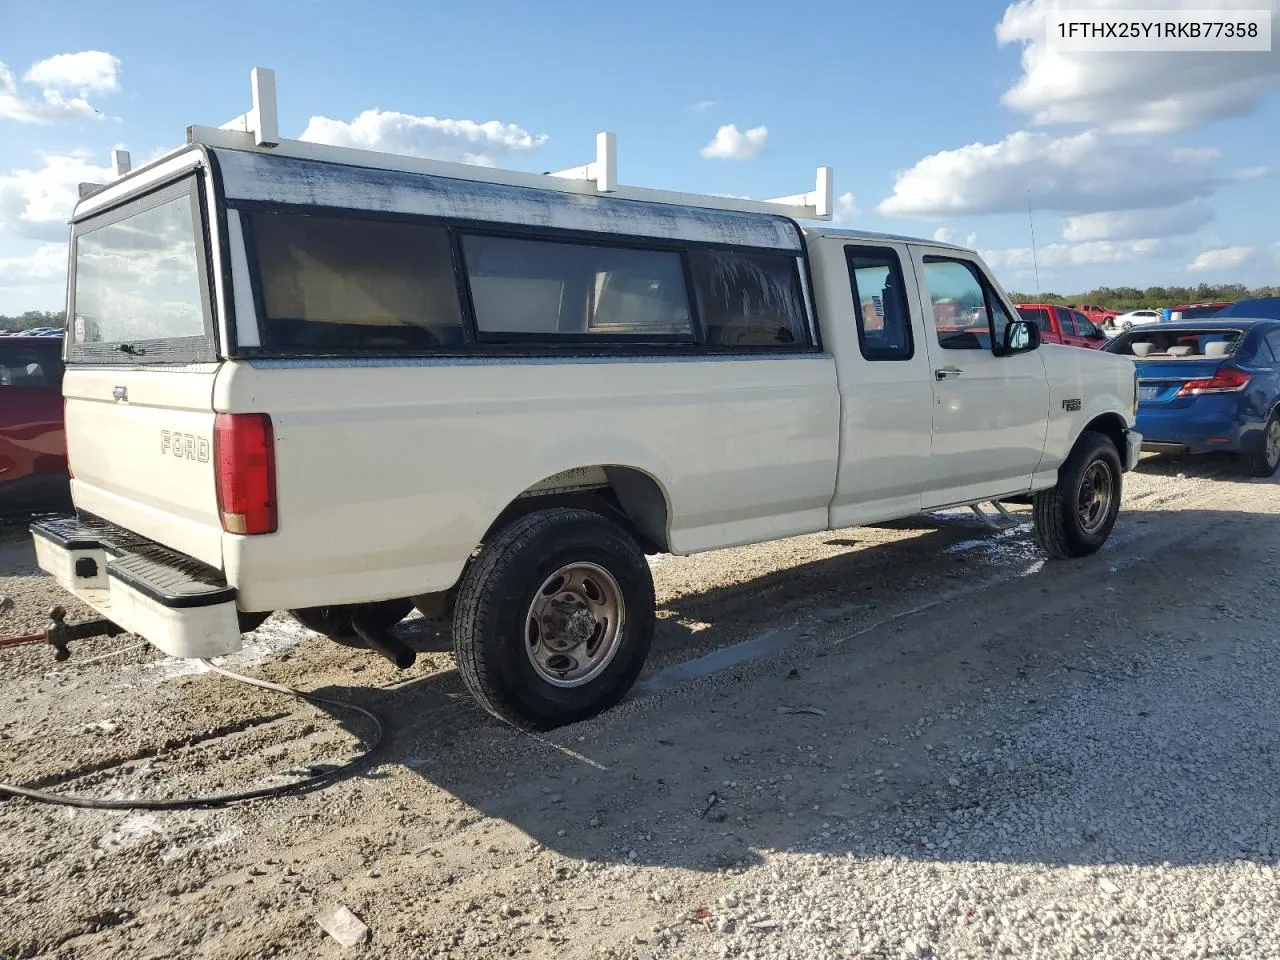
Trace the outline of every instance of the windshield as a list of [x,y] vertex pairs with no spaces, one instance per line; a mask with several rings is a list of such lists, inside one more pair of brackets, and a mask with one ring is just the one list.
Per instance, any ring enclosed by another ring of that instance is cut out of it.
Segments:
[[134,204],[77,226],[75,240],[74,285],[74,318],[70,331],[73,354],[100,360],[117,357],[124,361],[213,358],[191,355],[211,352],[207,335],[205,299],[201,279],[203,271],[202,245],[197,243],[197,213],[190,184],[182,184],[138,201]]
[[1132,357],[1136,360],[1149,359],[1169,360],[1188,359],[1222,358],[1232,354],[1243,335],[1243,331],[1236,329],[1209,329],[1203,330],[1183,329],[1179,330],[1132,331],[1122,335],[1105,347],[1108,351]]

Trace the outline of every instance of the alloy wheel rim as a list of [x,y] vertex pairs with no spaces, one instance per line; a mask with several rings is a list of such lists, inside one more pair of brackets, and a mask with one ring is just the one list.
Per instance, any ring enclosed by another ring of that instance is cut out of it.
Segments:
[[1114,477],[1110,465],[1102,460],[1095,460],[1085,470],[1081,480],[1077,501],[1077,514],[1080,525],[1084,532],[1088,534],[1096,533],[1104,524],[1110,512],[1114,495]]
[[1280,464],[1280,420],[1274,419],[1268,425],[1266,436],[1266,452],[1267,464],[1273,467]]
[[525,624],[525,650],[531,664],[541,679],[554,686],[565,688],[581,686],[597,678],[608,666],[620,648],[625,620],[625,602],[618,581],[604,568],[590,562],[575,562],[561,567],[544,580],[529,606]]

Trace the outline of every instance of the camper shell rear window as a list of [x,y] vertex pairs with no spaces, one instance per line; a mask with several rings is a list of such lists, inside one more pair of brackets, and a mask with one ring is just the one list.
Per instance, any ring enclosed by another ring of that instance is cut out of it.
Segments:
[[67,346],[69,359],[104,363],[142,364],[210,361],[216,359],[200,186],[194,176],[151,192],[101,214],[76,223],[72,231],[71,321],[68,325]]

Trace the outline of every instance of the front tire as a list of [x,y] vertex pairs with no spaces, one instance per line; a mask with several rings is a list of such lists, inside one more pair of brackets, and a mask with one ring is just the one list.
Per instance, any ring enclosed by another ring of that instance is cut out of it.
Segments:
[[463,683],[482,706],[494,716],[524,728],[544,730],[587,719],[619,703],[641,672],[651,644],[654,619],[654,591],[649,567],[642,549],[622,527],[598,513],[578,509],[554,508],[523,515],[502,530],[483,547],[460,583],[453,619],[454,651]]
[[1094,431],[1085,431],[1059,472],[1059,482],[1054,488],[1034,494],[1033,513],[1035,532],[1045,551],[1054,559],[1080,558],[1095,553],[1108,539],[1118,514],[1122,490],[1122,466],[1118,451],[1110,438]]
[[1280,466],[1280,415],[1273,413],[1269,419],[1263,434],[1262,442],[1258,450],[1243,455],[1242,460],[1250,476],[1261,478],[1270,478]]

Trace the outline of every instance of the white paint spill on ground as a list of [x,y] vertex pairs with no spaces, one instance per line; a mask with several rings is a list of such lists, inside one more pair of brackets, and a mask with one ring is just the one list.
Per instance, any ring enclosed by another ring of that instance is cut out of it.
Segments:
[[145,843],[153,837],[167,833],[166,827],[161,825],[156,814],[150,813],[128,815],[118,822],[99,839],[96,845],[98,850],[105,854],[114,854],[126,849]]
[[[276,614],[254,632],[245,635],[246,644],[240,651],[223,657],[213,658],[215,663],[233,670],[240,670],[257,666],[271,658],[294,648],[304,641],[317,636],[286,614]],[[198,660],[167,657],[148,664],[147,668],[161,682],[208,672],[207,668]]]

